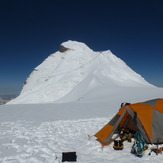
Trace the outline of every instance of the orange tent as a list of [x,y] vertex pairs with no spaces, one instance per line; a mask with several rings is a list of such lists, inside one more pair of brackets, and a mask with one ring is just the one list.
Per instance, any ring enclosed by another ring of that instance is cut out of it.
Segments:
[[126,104],[120,108],[120,109],[116,115],[111,119],[109,123],[104,126],[101,130],[97,132],[94,136],[97,137],[98,141],[105,145],[109,144],[111,142],[113,134],[117,133],[122,127],[130,129],[134,131],[140,131],[142,134],[146,142],[149,143],[154,144],[160,142],[158,143],[163,143],[163,99],[155,99],[141,103],[130,104]]

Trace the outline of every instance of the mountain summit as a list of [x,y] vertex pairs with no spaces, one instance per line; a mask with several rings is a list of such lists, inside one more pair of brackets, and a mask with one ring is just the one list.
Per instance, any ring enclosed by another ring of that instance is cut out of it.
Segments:
[[[46,59],[38,66],[34,69],[25,82],[24,86],[19,96],[15,99],[9,103],[44,103],[60,101],[59,102],[71,101],[86,100],[87,95],[91,96],[91,91],[102,88],[109,92],[109,91],[120,88],[125,87],[151,87],[153,86],[143,79],[140,75],[135,72],[130,68],[120,59],[115,56],[110,50],[101,52],[95,52],[83,43],[74,41],[68,41],[61,44],[59,51],[51,55]],[[96,94],[92,95],[96,97]]]

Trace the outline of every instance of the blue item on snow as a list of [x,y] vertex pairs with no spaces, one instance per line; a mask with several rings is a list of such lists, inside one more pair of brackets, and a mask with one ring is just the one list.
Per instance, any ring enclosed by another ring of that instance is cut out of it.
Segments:
[[134,143],[131,150],[131,153],[135,155],[136,156],[141,158],[143,156],[144,152],[144,147],[146,144],[145,140],[144,139],[142,134],[138,131],[134,134],[135,143],[134,141]]

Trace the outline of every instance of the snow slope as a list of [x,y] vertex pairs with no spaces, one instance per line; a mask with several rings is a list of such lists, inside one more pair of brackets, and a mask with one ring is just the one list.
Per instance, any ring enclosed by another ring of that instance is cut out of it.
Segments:
[[[19,97],[9,102],[10,104],[31,103],[44,103],[60,101],[62,102],[69,101],[76,101],[84,99],[84,100],[89,101],[85,96],[92,94],[90,93],[96,89],[107,89],[108,92],[113,91],[113,88],[130,87],[154,87],[146,81],[138,74],[128,67],[124,62],[109,51],[99,52],[95,52],[83,43],[78,42],[74,41],[68,41],[61,44],[60,50],[55,53],[51,55],[43,62],[38,66],[37,66],[27,79]],[[78,92],[77,94],[73,92]]]

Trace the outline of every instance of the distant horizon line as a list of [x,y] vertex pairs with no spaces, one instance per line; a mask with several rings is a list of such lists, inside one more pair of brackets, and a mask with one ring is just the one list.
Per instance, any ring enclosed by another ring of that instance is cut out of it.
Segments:
[[18,94],[0,94],[0,97],[5,98],[14,98],[20,95]]

